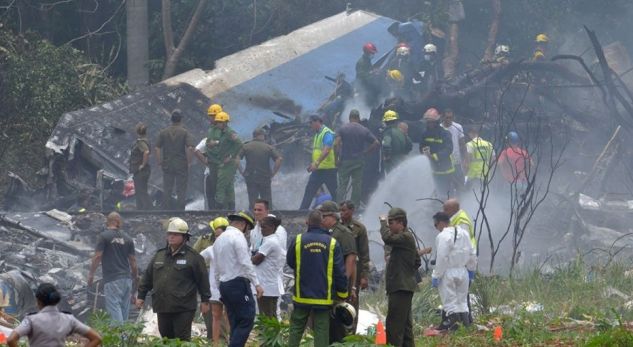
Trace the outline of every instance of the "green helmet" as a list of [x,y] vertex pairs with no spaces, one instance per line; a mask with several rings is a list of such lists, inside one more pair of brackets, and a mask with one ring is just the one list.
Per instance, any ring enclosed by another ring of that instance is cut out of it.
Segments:
[[406,212],[404,209],[395,207],[393,208],[391,208],[388,213],[388,217],[389,219],[398,218],[406,218],[407,216]]
[[327,215],[339,213],[339,207],[337,203],[333,201],[324,201],[318,208],[318,209],[323,215]]

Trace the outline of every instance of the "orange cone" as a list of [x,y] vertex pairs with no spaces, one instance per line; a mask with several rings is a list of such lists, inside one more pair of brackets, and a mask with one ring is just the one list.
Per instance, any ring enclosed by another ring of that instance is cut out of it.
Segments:
[[493,337],[494,341],[497,342],[501,341],[503,334],[502,328],[501,326],[497,326],[494,328]]
[[0,344],[4,344],[3,345],[7,343],[7,340],[5,334],[0,332]]
[[376,331],[375,344],[378,345],[386,345],[387,342],[386,335],[383,323],[379,320],[376,327]]

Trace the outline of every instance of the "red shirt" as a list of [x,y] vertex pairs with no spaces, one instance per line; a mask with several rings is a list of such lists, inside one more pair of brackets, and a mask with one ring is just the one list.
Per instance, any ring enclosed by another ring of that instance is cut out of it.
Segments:
[[531,160],[529,153],[525,150],[519,147],[509,147],[502,151],[498,159],[497,163],[505,180],[510,183],[519,182],[527,182],[526,171],[526,166],[529,171],[529,167]]

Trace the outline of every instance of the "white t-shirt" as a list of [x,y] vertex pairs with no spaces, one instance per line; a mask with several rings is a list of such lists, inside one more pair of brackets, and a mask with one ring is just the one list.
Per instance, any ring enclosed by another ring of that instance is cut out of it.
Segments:
[[261,245],[257,251],[266,257],[260,264],[255,267],[256,274],[264,291],[264,296],[271,297],[276,297],[280,296],[279,283],[279,274],[285,263],[284,252],[279,242],[279,238],[274,234],[264,237]]
[[209,268],[209,280],[211,292],[211,300],[220,301],[220,294],[218,285],[215,276],[215,268],[214,270],[215,264],[213,254],[213,244],[203,250],[200,254],[210,265]]
[[[203,138],[195,148],[195,150],[203,154],[205,154],[206,150],[206,141],[207,137]],[[204,176],[209,175],[210,172],[208,167],[205,167]]]
[[452,142],[453,146],[453,150],[452,154],[454,159],[456,163],[461,163],[460,141],[460,139],[465,138],[463,128],[459,123],[453,121],[451,125],[447,128],[442,123],[442,127],[447,130],[451,133]]

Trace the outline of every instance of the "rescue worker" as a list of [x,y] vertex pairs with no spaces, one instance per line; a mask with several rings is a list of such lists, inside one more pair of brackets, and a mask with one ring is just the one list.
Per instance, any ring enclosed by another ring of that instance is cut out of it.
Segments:
[[385,282],[388,299],[388,310],[386,320],[387,343],[398,347],[402,346],[409,347],[415,346],[414,342],[412,316],[412,302],[413,294],[417,287],[416,277],[418,269],[421,265],[421,259],[418,253],[414,236],[408,229],[407,213],[401,208],[391,208],[386,216],[380,216],[380,232],[385,246],[390,248],[390,252],[386,266]]
[[[245,170],[240,165],[238,168],[245,181],[248,195],[249,207],[253,207],[256,199],[262,199],[267,201],[272,205],[271,180],[277,174],[282,164],[283,158],[275,148],[265,142],[265,134],[262,129],[258,128],[253,131],[253,140],[245,143],[238,155],[240,159],[244,158],[246,163]],[[274,166],[271,171],[270,161],[274,161]]]
[[380,145],[380,143],[370,130],[360,124],[360,114],[358,110],[352,109],[349,114],[349,123],[345,124],[338,129],[335,139],[335,147],[337,158],[339,158],[338,169],[338,186],[337,199],[340,201],[346,198],[348,190],[348,186],[351,181],[351,200],[360,205],[361,195],[362,181],[364,165],[367,155],[377,149]]
[[[171,119],[172,125],[162,130],[159,134],[155,147],[155,152],[157,164],[162,167],[163,173],[163,201],[162,208],[167,209],[184,210],[186,201],[187,186],[188,178],[188,169],[195,143],[192,136],[187,129],[182,126],[182,112],[178,109],[172,110]],[[172,204],[172,191],[175,184],[177,200],[175,204]]]
[[255,286],[257,300],[261,298],[264,293],[254,269],[251,259],[245,234],[255,226],[253,218],[246,210],[228,215],[230,224],[213,245],[213,256],[215,260],[215,275],[219,288],[222,301],[226,309],[231,329],[229,346],[244,346],[254,325],[255,313],[255,299],[252,293],[251,284]]
[[506,65],[510,63],[509,57],[510,53],[510,47],[507,45],[497,45],[495,49],[494,54],[493,63],[496,64],[502,65]]
[[423,46],[423,60],[415,73],[412,77],[412,82],[418,91],[422,93],[430,91],[435,83],[440,79],[440,74],[437,62],[437,48],[434,44],[430,43]]
[[[333,201],[326,201],[317,208],[322,214],[322,222],[321,226],[325,229],[330,231],[331,235],[341,246],[345,267],[345,274],[348,279],[349,299],[352,303],[356,301],[356,290],[355,286],[356,280],[356,260],[358,252],[356,247],[356,243],[352,231],[340,223],[339,207],[337,203]],[[330,326],[330,343],[341,342],[345,336],[349,333],[342,323],[336,320],[337,317],[331,315]]]
[[547,50],[549,44],[549,40],[548,36],[544,33],[539,33],[535,38],[535,50],[532,59],[534,61],[544,60],[546,56]]
[[329,231],[321,227],[322,223],[322,213],[317,210],[313,210],[309,213],[306,223],[308,228],[306,233],[299,234],[290,242],[286,258],[288,266],[294,271],[295,283],[293,294],[293,310],[291,314],[288,346],[293,347],[299,346],[309,317],[312,315],[314,342],[314,347],[325,347],[330,345],[329,338],[330,311],[334,303],[334,298],[346,299],[348,295],[347,279],[345,275],[343,256],[339,243],[330,235]]
[[474,271],[476,266],[476,259],[475,252],[469,239],[468,231],[458,226],[450,226],[450,218],[445,212],[438,212],[433,216],[434,226],[439,232],[435,241],[435,247],[437,254],[435,267],[432,273],[432,287],[438,288],[443,309],[443,317],[438,330],[456,330],[460,323],[466,326],[470,324],[467,302],[469,279],[468,271]]
[[322,118],[316,115],[312,115],[309,119],[310,127],[315,133],[312,142],[312,158],[311,163],[307,169],[310,174],[308,182],[305,189],[303,198],[299,209],[304,210],[308,209],[313,198],[321,186],[325,184],[331,195],[335,195],[337,191],[337,174],[335,154],[333,148],[335,138],[334,132],[324,125]]
[[422,136],[419,147],[421,153],[429,159],[433,173],[433,177],[435,182],[435,192],[438,197],[452,196],[452,190],[451,183],[455,170],[451,156],[453,149],[451,134],[439,125],[440,117],[440,113],[434,108],[430,108],[424,114],[423,118],[426,122],[426,129]]
[[72,334],[78,334],[88,339],[84,346],[89,347],[101,346],[101,336],[94,330],[81,322],[70,313],[62,312],[58,310],[57,305],[61,300],[61,295],[54,285],[49,283],[41,283],[35,292],[35,296],[39,312],[27,315],[22,321],[11,333],[6,341],[8,347],[19,347],[19,338],[27,335],[30,347],[61,347],[66,346],[65,339]]
[[[197,252],[201,254],[205,260],[210,278],[209,278],[212,296],[211,301],[211,310],[204,315],[203,316],[207,330],[207,338],[214,341],[217,341],[219,337],[220,327],[219,323],[215,327],[214,322],[214,316],[213,312],[215,303],[219,302],[219,291],[215,283],[215,279],[210,277],[214,275],[211,265],[213,261],[212,252],[212,246],[216,239],[226,228],[229,224],[228,220],[224,217],[218,217],[209,223],[212,232],[201,236],[197,239],[192,248]],[[215,330],[217,330],[217,337],[214,337]]]
[[[359,293],[360,289],[367,289],[369,282],[370,263],[368,235],[366,227],[361,222],[354,218],[355,206],[351,200],[347,200],[340,203],[340,212],[341,224],[348,228],[352,233],[354,237],[358,254],[356,265],[356,280],[352,288],[355,293],[356,300],[352,303],[357,313],[359,308]],[[352,331],[356,332],[357,320],[356,318]]]
[[234,182],[239,160],[238,155],[242,147],[242,143],[235,131],[229,127],[230,115],[225,112],[220,112],[215,115],[214,126],[210,128],[207,138],[207,157],[210,174],[209,176],[208,185],[214,187],[215,195],[213,200],[209,200],[210,209],[226,209],[231,210],[235,208],[235,199]]
[[148,210],[152,208],[152,203],[149,196],[148,189],[148,184],[151,173],[151,171],[149,163],[150,151],[151,146],[147,137],[147,127],[142,123],[138,123],[136,126],[136,132],[138,137],[131,148],[129,162],[129,172],[133,175],[135,195],[136,205],[137,210]]
[[[200,255],[204,258],[208,265],[209,281],[211,293],[211,297],[210,301],[211,305],[211,318],[208,314],[203,316],[207,329],[207,338],[215,344],[219,344],[222,332],[222,326],[228,326],[224,313],[224,307],[222,303],[218,284],[215,277],[215,260],[213,256],[213,243],[200,252]],[[211,222],[214,235],[213,240],[217,239],[225,230],[229,223],[227,219],[223,217],[218,217]]]
[[466,144],[464,131],[462,125],[455,121],[454,111],[448,107],[444,112],[441,125],[442,127],[450,132],[453,148],[451,157],[455,170],[452,178],[452,182],[457,191],[461,191],[464,185],[464,175],[462,167],[463,161],[462,159],[466,157]]
[[102,267],[103,283],[103,291],[105,298],[105,308],[113,322],[123,322],[127,321],[131,302],[138,286],[138,271],[133,240],[121,230],[122,219],[118,212],[111,212],[107,217],[106,228],[98,237],[87,280],[88,287],[92,287],[95,272],[101,262]]
[[399,116],[395,111],[387,110],[382,117],[386,127],[383,132],[382,141],[382,155],[383,171],[386,175],[393,170],[399,164],[403,161],[412,148],[412,143],[409,137],[402,131],[398,125]]
[[471,127],[468,131],[468,135],[471,140],[466,145],[467,156],[466,165],[466,184],[469,190],[479,186],[484,181],[488,182],[491,179],[488,177],[490,166],[494,157],[496,157],[493,145],[489,142],[479,137],[479,130],[475,127]]
[[228,220],[224,217],[218,217],[208,223],[210,228],[211,228],[211,232],[207,234],[201,236],[197,239],[192,248],[196,251],[200,252],[213,244],[216,238],[217,233],[220,228],[223,232],[229,224]]
[[151,292],[153,311],[157,314],[159,331],[162,337],[175,338],[186,341],[191,340],[191,328],[196,310],[197,303],[196,292],[200,297],[200,312],[204,315],[210,310],[209,301],[211,295],[207,269],[203,257],[186,244],[190,237],[188,224],[180,218],[175,217],[170,219],[167,228],[167,246],[158,250],[150,262],[142,278],[138,291],[136,305],[138,309],[142,309],[147,294]]
[[511,186],[516,186],[520,189],[527,184],[528,175],[531,169],[532,159],[529,153],[525,149],[520,146],[520,139],[518,133],[514,131],[511,131],[507,134],[506,139],[507,147],[502,151],[497,159],[497,164],[506,182]]
[[372,61],[373,56],[377,53],[377,47],[372,43],[370,42],[363,45],[362,49],[363,53],[361,57],[357,62],[355,67],[356,75],[356,86],[359,93],[364,94],[366,102],[374,103],[380,91],[378,87]]
[[[207,136],[196,146],[194,153],[199,160],[205,165],[204,178],[204,182],[205,202],[209,210],[215,209],[215,196],[216,192],[217,170],[214,172],[210,172],[209,160],[207,155],[208,151],[207,142]],[[219,104],[213,104],[208,108],[207,113],[208,119],[210,123],[210,127],[208,133],[214,131],[215,123],[215,116],[219,113],[223,112],[223,107]]]

